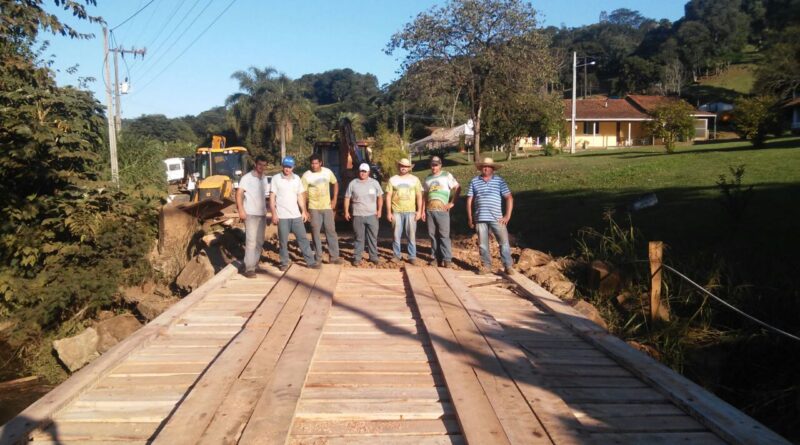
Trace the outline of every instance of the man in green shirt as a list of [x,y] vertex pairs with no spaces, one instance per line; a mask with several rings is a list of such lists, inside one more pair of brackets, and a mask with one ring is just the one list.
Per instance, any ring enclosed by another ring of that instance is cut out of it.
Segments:
[[386,200],[391,203],[387,206],[387,219],[393,225],[394,235],[392,244],[394,256],[392,261],[399,264],[402,260],[401,244],[404,231],[408,241],[407,247],[408,261],[412,265],[416,263],[416,249],[415,236],[417,221],[421,219],[423,210],[422,197],[422,187],[419,179],[410,173],[412,169],[412,165],[409,159],[403,158],[398,162],[399,174],[391,177],[386,185]]
[[[339,257],[338,237],[335,228],[334,213],[336,208],[339,185],[333,172],[329,169],[322,166],[321,158],[317,153],[310,157],[311,170],[305,172],[302,176],[302,183],[307,201],[307,205],[310,215],[313,241],[315,245],[315,256],[317,264],[322,262],[322,250],[321,229],[324,227],[331,263],[340,265],[342,261]],[[330,192],[331,184],[333,188],[333,200]]]
[[460,185],[450,172],[442,171],[442,161],[440,157],[434,156],[430,159],[431,173],[424,181],[423,185],[424,193],[424,211],[422,219],[427,222],[428,231],[431,241],[432,257],[431,266],[441,265],[445,267],[452,267],[452,253],[450,235],[450,211],[454,206],[460,191]]

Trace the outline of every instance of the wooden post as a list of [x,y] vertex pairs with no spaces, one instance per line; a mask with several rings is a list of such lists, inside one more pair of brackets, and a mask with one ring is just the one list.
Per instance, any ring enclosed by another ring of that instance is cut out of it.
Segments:
[[668,321],[669,317],[666,307],[662,307],[661,301],[662,275],[663,242],[659,241],[651,241],[649,244],[649,257],[651,278],[650,313],[652,321],[659,320]]

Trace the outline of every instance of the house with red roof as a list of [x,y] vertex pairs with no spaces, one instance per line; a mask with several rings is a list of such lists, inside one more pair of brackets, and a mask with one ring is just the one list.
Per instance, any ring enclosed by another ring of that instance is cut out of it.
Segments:
[[[645,123],[653,119],[651,114],[656,108],[674,101],[683,100],[678,98],[662,96],[629,95],[624,98],[589,98],[576,101],[576,115],[575,119],[576,137],[576,148],[598,148],[621,147],[660,143],[646,129]],[[692,114],[695,124],[695,132],[693,140],[710,140],[710,125],[715,126],[716,114],[695,109]],[[572,104],[572,100],[564,99],[565,134],[564,145],[570,145],[571,133],[570,129]]]

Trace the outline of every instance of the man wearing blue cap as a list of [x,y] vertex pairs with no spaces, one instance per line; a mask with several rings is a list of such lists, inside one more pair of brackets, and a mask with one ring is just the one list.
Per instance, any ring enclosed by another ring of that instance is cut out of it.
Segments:
[[271,181],[270,202],[273,223],[278,224],[278,230],[280,253],[280,270],[284,271],[288,269],[291,263],[288,251],[289,232],[294,234],[308,268],[317,269],[322,266],[314,259],[314,254],[310,247],[304,224],[310,217],[305,207],[304,190],[300,177],[294,174],[295,160],[293,156],[285,156],[282,161],[282,172],[275,175]]

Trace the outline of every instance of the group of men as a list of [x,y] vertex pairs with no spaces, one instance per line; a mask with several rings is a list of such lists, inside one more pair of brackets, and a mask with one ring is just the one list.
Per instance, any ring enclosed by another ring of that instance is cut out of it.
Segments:
[[[342,264],[334,221],[339,189],[337,178],[331,170],[322,166],[320,155],[311,155],[310,169],[300,177],[293,172],[296,163],[292,155],[282,159],[282,171],[269,179],[264,173],[267,163],[263,156],[256,157],[253,170],[241,178],[236,196],[239,217],[245,223],[246,239],[244,277],[255,277],[263,245],[268,201],[273,222],[278,226],[280,270],[285,271],[291,264],[288,251],[289,234],[293,232],[308,268],[319,268],[322,261],[322,247],[321,232],[325,233],[331,264]],[[399,173],[390,178],[384,191],[378,181],[370,177],[370,166],[364,163],[359,166],[358,177],[348,184],[344,196],[343,211],[345,219],[352,222],[355,236],[353,266],[361,265],[365,246],[371,263],[380,264],[377,246],[379,222],[386,201],[386,217],[393,227],[393,262],[402,263],[402,237],[406,238],[407,261],[412,265],[417,263],[416,228],[419,219],[427,223],[432,249],[431,265],[452,267],[452,250],[450,238],[450,213],[461,191],[461,186],[452,174],[443,171],[441,157],[433,156],[430,161],[431,173],[422,182],[410,172],[414,166],[406,157],[397,162]],[[506,273],[514,273],[507,230],[513,207],[513,198],[506,182],[494,173],[500,167],[489,157],[475,164],[480,173],[469,182],[466,203],[469,227],[478,231],[481,261],[480,274],[489,273],[491,266],[489,247],[489,231],[493,233],[500,246],[500,256]],[[312,230],[313,251],[308,241],[304,224],[310,220]]]

